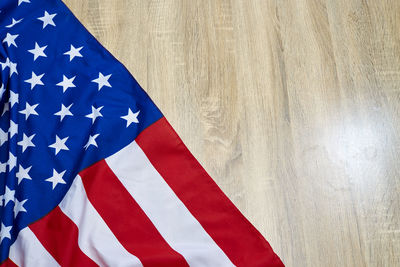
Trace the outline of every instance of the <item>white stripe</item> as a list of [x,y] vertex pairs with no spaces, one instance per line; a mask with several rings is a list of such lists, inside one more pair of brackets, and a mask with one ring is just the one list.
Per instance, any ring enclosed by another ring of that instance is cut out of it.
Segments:
[[85,254],[100,266],[142,266],[142,265],[138,258],[128,252],[120,243],[97,212],[88,199],[80,176],[78,175],[75,179],[69,190],[63,200],[59,205],[64,214],[66,214],[77,226],[79,230],[78,243],[79,247]]
[[230,260],[207,233],[200,224],[191,214],[180,200],[153,166],[135,141],[115,154],[106,159],[106,162],[125,187],[140,206],[170,246],[184,257],[190,266],[233,266]]
[[9,258],[18,266],[38,266],[49,267],[60,266],[44,247],[30,229],[27,227],[20,231],[16,240],[10,248]]

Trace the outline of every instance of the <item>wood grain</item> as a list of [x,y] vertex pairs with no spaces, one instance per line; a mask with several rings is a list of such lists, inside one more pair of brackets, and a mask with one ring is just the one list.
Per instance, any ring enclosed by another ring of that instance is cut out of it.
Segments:
[[287,266],[400,266],[400,35],[400,1],[334,0],[128,0],[64,0],[89,31],[127,67],[160,108],[192,152],[230,198],[268,240]]

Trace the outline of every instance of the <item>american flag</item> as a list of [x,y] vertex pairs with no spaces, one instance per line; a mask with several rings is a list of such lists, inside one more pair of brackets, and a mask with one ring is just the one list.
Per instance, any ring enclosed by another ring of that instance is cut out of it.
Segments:
[[0,247],[0,262],[5,266],[277,266],[283,265],[264,238],[244,217],[213,181],[192,155],[152,101],[131,75],[79,22],[60,0],[0,0],[0,98],[0,218],[1,222]]

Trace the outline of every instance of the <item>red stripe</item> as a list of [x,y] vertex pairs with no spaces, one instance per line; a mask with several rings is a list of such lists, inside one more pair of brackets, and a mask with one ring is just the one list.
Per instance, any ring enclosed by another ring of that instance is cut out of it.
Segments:
[[226,196],[189,151],[165,118],[161,118],[142,132],[135,140],[147,156],[153,165],[180,199],[208,233],[234,264],[238,266],[283,266],[283,264],[267,242]]
[[138,257],[144,266],[188,266],[187,262],[178,252],[174,251],[164,239],[144,212],[115,175],[104,160],[99,162],[84,170],[80,173],[88,198],[97,211],[120,242],[129,252]]
[[29,226],[29,227],[44,247],[61,266],[99,266],[94,262],[85,254],[81,251],[78,245],[78,228],[70,218],[65,215],[58,206],[49,213],[49,214]]
[[18,267],[13,261],[8,258],[8,259],[5,260],[0,266],[1,267]]

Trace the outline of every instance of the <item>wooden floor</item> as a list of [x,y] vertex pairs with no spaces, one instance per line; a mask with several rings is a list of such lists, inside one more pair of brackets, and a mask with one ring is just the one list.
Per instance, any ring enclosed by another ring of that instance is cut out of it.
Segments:
[[193,153],[230,198],[268,240],[287,266],[400,266],[400,0],[344,0],[85,0],[64,0],[89,31],[127,67],[163,112]]

